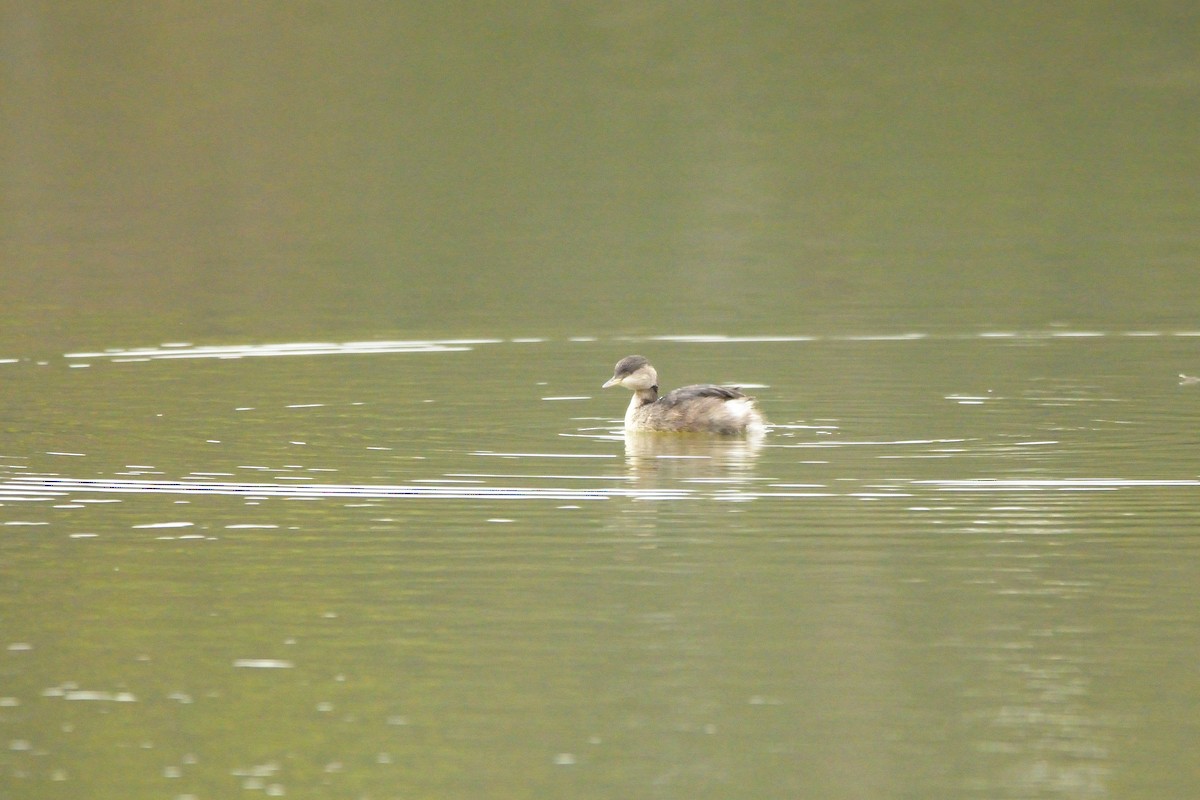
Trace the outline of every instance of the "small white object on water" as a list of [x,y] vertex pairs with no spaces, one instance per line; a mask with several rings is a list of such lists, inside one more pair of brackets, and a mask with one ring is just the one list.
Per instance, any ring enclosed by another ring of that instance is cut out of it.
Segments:
[[294,663],[290,661],[278,659],[236,659],[232,665],[236,668],[265,669],[289,669],[294,667]]

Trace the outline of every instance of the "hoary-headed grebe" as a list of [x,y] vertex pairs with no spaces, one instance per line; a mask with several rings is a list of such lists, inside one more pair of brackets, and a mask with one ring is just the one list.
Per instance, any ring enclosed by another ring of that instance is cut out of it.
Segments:
[[758,434],[764,431],[764,418],[754,404],[754,399],[736,388],[707,384],[682,387],[659,397],[657,373],[647,359],[637,354],[622,359],[615,365],[613,377],[603,384],[604,388],[620,385],[633,391],[634,395],[625,416],[625,429],[641,430],[730,434]]

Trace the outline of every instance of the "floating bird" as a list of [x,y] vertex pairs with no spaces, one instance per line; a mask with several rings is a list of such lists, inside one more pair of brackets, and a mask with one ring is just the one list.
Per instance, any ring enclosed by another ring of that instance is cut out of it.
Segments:
[[737,388],[710,384],[692,385],[676,389],[660,397],[656,370],[644,356],[632,355],[622,359],[616,364],[612,378],[603,384],[603,388],[622,386],[634,392],[625,416],[625,429],[631,430],[682,432],[706,432],[730,435],[741,434],[761,434],[765,429],[765,419],[755,405],[755,399]]

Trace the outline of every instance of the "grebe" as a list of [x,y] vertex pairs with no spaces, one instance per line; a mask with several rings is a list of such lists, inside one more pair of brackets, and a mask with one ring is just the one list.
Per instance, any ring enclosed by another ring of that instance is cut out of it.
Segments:
[[762,434],[765,425],[764,418],[754,404],[754,399],[736,388],[707,384],[682,387],[659,397],[657,373],[647,359],[637,354],[622,359],[615,365],[613,377],[603,384],[603,389],[619,385],[634,391],[633,397],[625,416],[625,429],[685,432],[707,432],[723,434]]

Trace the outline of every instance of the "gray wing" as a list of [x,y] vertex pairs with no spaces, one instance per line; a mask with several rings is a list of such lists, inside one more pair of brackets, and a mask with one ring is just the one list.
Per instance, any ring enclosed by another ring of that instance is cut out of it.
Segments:
[[722,400],[730,400],[747,397],[748,396],[736,388],[709,384],[694,385],[678,388],[664,395],[658,402],[668,406],[672,406],[682,402],[702,398],[714,398]]

